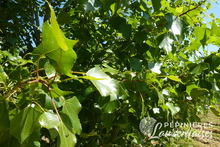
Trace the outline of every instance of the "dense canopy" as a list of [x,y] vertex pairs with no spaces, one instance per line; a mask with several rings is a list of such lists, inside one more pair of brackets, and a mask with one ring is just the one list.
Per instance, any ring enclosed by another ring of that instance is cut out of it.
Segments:
[[[207,0],[75,0],[50,0],[46,1],[38,0],[1,0],[0,5],[0,112],[0,146],[8,147],[17,146],[37,147],[44,146],[58,146],[62,147],[83,146],[148,146],[151,142],[146,135],[141,132],[139,128],[140,121],[146,117],[151,117],[160,122],[195,122],[200,121],[198,114],[205,113],[210,108],[216,116],[220,116],[220,110],[214,105],[220,102],[219,90],[220,86],[220,54],[216,52],[208,54],[206,47],[210,44],[220,47],[220,18],[215,18],[214,14],[208,14],[207,10],[211,8],[211,2]],[[168,141],[166,136],[155,140],[159,142]],[[204,18],[211,18],[210,22],[206,23]]]

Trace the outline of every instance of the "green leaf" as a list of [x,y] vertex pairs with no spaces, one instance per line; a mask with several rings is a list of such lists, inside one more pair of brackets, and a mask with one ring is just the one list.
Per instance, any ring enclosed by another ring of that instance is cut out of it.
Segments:
[[209,64],[210,68],[210,70],[214,71],[220,64],[220,57],[215,54],[212,54],[208,56],[205,60],[205,62]]
[[10,126],[10,133],[18,139],[20,143],[23,143],[25,139],[27,139],[31,133],[35,130],[40,128],[40,126],[38,120],[41,113],[42,112],[40,112],[34,108],[30,107],[27,107],[24,109],[12,118]]
[[0,120],[1,118],[0,125],[0,136],[2,132],[3,131],[9,128],[10,126],[9,114],[8,111],[7,106],[5,100],[4,100],[0,102]]
[[163,104],[164,102],[164,97],[162,93],[158,91],[157,92],[159,100],[159,103]]
[[51,140],[55,140],[59,134],[58,135],[58,130],[54,128],[52,128],[47,131],[49,131]]
[[121,32],[123,36],[127,38],[131,37],[131,25],[129,24],[127,24],[126,19],[119,16],[118,16],[111,18],[110,23],[113,27],[114,28],[120,32],[120,34]]
[[182,26],[183,28],[182,22],[180,18],[181,17],[177,17],[173,20],[170,30],[171,28],[171,32],[175,35],[181,35],[182,31]]
[[60,74],[69,74],[74,64],[77,57],[76,53],[72,50],[73,47],[78,41],[65,38],[66,44],[69,49],[66,51],[63,50],[59,48],[58,42],[55,37],[52,29],[48,22],[44,22],[43,25],[42,32],[43,30],[42,37],[42,43],[33,51],[34,59],[37,60],[44,55],[48,58],[49,58],[50,62],[54,67]]
[[61,11],[58,16],[57,21],[60,23],[58,24],[64,25],[62,24],[67,24],[71,23],[71,19],[70,14],[64,11]]
[[83,5],[86,12],[92,11],[96,11],[99,10],[100,6],[101,6],[98,0],[84,0],[84,4]]
[[81,105],[76,97],[73,97],[73,98],[66,100],[64,103],[61,116],[63,120],[64,124],[70,128],[72,128],[72,132],[79,134],[81,133],[82,129],[79,118],[78,117],[78,113],[79,113],[81,109]]
[[77,139],[74,133],[67,128],[63,122],[60,123],[58,134],[59,132],[59,138],[58,143],[59,141],[59,147],[74,147],[77,141]]
[[131,68],[139,72],[141,71],[142,67],[142,60],[138,59],[134,57],[133,56],[130,60],[130,64]]
[[[54,108],[51,97],[49,95],[45,94],[45,108],[54,110]],[[55,104],[57,108],[59,108],[64,105],[63,104],[62,100],[58,97],[54,98],[53,99]]]
[[98,135],[97,132],[91,132],[89,133],[82,133],[81,132],[80,137],[86,138],[94,136],[97,136]]
[[110,100],[110,101],[106,103],[102,106],[101,105],[101,109],[102,109],[104,113],[109,113],[109,114],[113,113],[120,108],[120,102],[117,100]]
[[206,29],[202,27],[196,27],[194,30],[193,34],[196,36],[196,42],[200,42],[201,43],[200,41],[204,38],[205,31]]
[[126,23],[121,23],[119,27],[119,30],[117,30],[121,33],[122,33],[123,36],[127,38],[131,37],[131,25]]
[[213,84],[205,80],[199,80],[197,85],[199,85],[199,87],[204,88],[205,88],[210,91],[211,90],[213,86],[211,85]]
[[172,47],[173,39],[172,39],[168,36],[166,35],[162,41],[159,45],[159,48],[166,50],[167,54],[172,51]]
[[199,87],[193,84],[192,85],[188,85],[186,88],[186,92],[189,96],[191,91],[191,90],[195,88],[199,88]]
[[102,2],[102,7],[106,10],[108,10],[106,12],[110,10],[110,6],[116,1],[114,0],[100,0],[101,4]]
[[180,80],[182,79],[180,79],[176,76],[171,75],[166,77],[169,78],[171,80],[182,83],[182,84],[184,83]]
[[205,30],[204,35],[202,39],[200,41],[204,48],[204,46],[205,46],[208,39],[207,33],[205,28]]
[[116,11],[115,9],[116,7],[116,3],[112,3],[114,4],[111,4],[110,8],[112,12],[112,15],[114,15]]
[[52,7],[49,3],[50,2],[47,2],[49,6],[51,13],[51,17],[50,21],[52,26],[53,35],[54,33],[57,42],[59,46],[62,50],[67,51],[69,49],[66,43],[65,38],[61,30],[60,29],[56,19],[55,13]]
[[58,126],[60,125],[60,121],[58,116],[57,115],[57,114],[46,112],[44,112],[39,118],[39,123],[40,123],[42,127],[49,129],[54,128],[57,130],[58,130]]
[[126,24],[126,19],[119,16],[115,16],[117,17],[113,17],[110,19],[110,23],[114,29],[119,30],[120,25],[122,24]]
[[107,128],[108,131],[112,126],[113,122],[113,121],[115,118],[115,114],[113,113],[109,113],[107,114],[103,114],[101,117],[103,125]]
[[161,69],[162,63],[158,63],[148,62],[148,66],[150,70],[158,74],[162,73],[161,72]]
[[174,35],[181,35],[182,31],[183,24],[182,23],[181,19],[178,17],[176,17],[170,14],[166,15],[165,17],[167,21],[167,29],[171,31]]
[[209,66],[208,63],[202,63],[198,64],[192,64],[192,66],[190,65],[191,66],[190,69],[191,73],[195,75],[198,75],[203,73],[204,70],[205,72],[206,68],[207,70]]
[[207,44],[207,42],[210,37],[210,33],[211,33],[210,29],[202,27],[197,27],[193,30],[195,31],[193,32],[196,37],[196,40],[194,40],[198,43],[201,43],[199,44],[204,46],[203,47]]
[[[8,136],[5,136],[1,136],[1,140],[0,141],[1,144],[0,145],[3,147],[23,147],[23,145],[21,145],[21,143],[17,140],[19,139],[17,139],[9,133],[7,134],[3,134]],[[1,142],[3,140],[4,140],[5,137],[9,136],[7,137],[11,137],[9,139],[3,142]]]
[[86,74],[89,76],[94,77],[100,79],[105,79],[103,80],[90,80],[93,84],[98,90],[103,97],[109,96],[111,95],[115,95],[120,96],[122,94],[126,94],[126,92],[124,90],[116,80],[110,78],[110,76],[109,76],[103,72],[103,70],[99,67],[97,66],[89,70]]
[[30,147],[41,147],[41,145],[39,139],[41,136],[40,131],[36,131],[32,133],[29,138],[27,142],[27,145],[25,146]]
[[45,70],[45,72],[48,78],[54,77],[56,73],[56,72],[55,68],[51,65],[49,61],[47,61],[44,66]]
[[105,78],[97,78],[89,76],[79,76],[76,78],[79,78],[91,80],[105,80]]
[[216,108],[216,106],[215,105],[211,105],[210,108],[210,109],[213,113],[215,115],[218,117],[220,117],[220,110]]
[[8,77],[6,73],[4,71],[2,66],[0,66],[0,83],[1,83],[5,84],[7,79],[8,79]]
[[211,29],[211,36],[216,36],[220,37],[220,27],[218,26],[217,25],[213,19]]
[[167,102],[166,104],[169,109],[171,112],[172,116],[173,116],[177,113],[179,112],[180,108],[178,107],[176,107],[172,104],[174,103]]
[[103,72],[108,72],[110,74],[115,75],[113,74],[118,74],[119,72],[117,69],[113,68],[112,67],[107,65],[102,65],[106,67],[105,68],[104,67]]
[[64,91],[59,88],[57,84],[52,84],[52,88],[53,87],[51,91],[50,91],[52,95],[53,98],[56,98],[62,96],[68,95],[73,93],[75,92],[69,91]]
[[201,96],[204,96],[202,95],[206,92],[210,92],[206,89],[204,88],[193,88],[190,92],[190,96],[193,98],[197,98]]
[[153,5],[154,11],[155,12],[159,12],[159,11],[161,7],[161,0],[151,0]]
[[135,82],[137,89],[138,87],[138,91],[147,93],[149,91],[147,91],[148,89],[147,85],[145,81],[137,81]]

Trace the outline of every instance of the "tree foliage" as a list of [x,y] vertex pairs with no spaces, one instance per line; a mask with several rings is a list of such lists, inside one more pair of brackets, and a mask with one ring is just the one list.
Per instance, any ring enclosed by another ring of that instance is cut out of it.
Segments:
[[[219,102],[220,74],[220,54],[216,52],[208,54],[205,49],[208,44],[220,46],[220,19],[206,13],[211,6],[210,1],[176,0],[77,0],[62,0],[45,2],[40,0],[34,1],[18,0],[0,1],[2,14],[0,18],[1,23],[0,38],[0,119],[0,145],[6,147],[17,146],[52,146],[68,147],[77,146],[123,146],[146,145],[150,143],[146,136],[140,132],[139,127],[140,120],[147,116],[152,117],[162,122],[168,121],[189,122],[200,121],[197,114],[205,112],[211,107],[212,112],[219,116],[220,112],[214,105]],[[204,24],[204,17],[211,17],[212,21]],[[167,138],[159,138],[160,141]],[[39,21],[44,19],[43,24]]]

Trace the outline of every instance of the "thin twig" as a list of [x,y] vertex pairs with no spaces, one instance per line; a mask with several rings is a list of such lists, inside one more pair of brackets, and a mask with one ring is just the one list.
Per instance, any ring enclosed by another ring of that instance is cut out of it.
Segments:
[[202,3],[198,5],[191,9],[190,9],[183,13],[177,16],[179,16],[180,17],[190,12],[191,11],[195,10],[196,9],[201,6],[204,2],[202,2]]

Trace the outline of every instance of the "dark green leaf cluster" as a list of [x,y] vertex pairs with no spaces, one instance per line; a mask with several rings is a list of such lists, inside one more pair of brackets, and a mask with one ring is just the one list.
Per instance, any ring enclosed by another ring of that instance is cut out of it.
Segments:
[[[220,110],[214,105],[220,101],[219,89],[220,85],[220,52],[208,54],[205,49],[208,44],[220,46],[220,19],[215,18],[208,24],[203,23],[206,16],[206,11],[211,6],[209,1],[179,0],[168,1],[160,0],[76,0],[45,2],[38,0],[34,2],[16,1],[0,1],[1,9],[4,13],[0,16],[1,27],[0,34],[0,134],[0,146],[10,147],[28,146],[58,146],[62,147],[83,146],[148,146],[152,145],[148,137],[141,133],[139,126],[140,121],[145,117],[152,117],[159,122],[193,122],[200,121],[198,114],[206,112],[209,108],[219,117]],[[21,8],[15,15],[11,8],[16,6]],[[157,139],[159,144],[167,141],[166,137]],[[42,29],[35,29],[40,27],[39,18],[45,20],[42,24]]]

